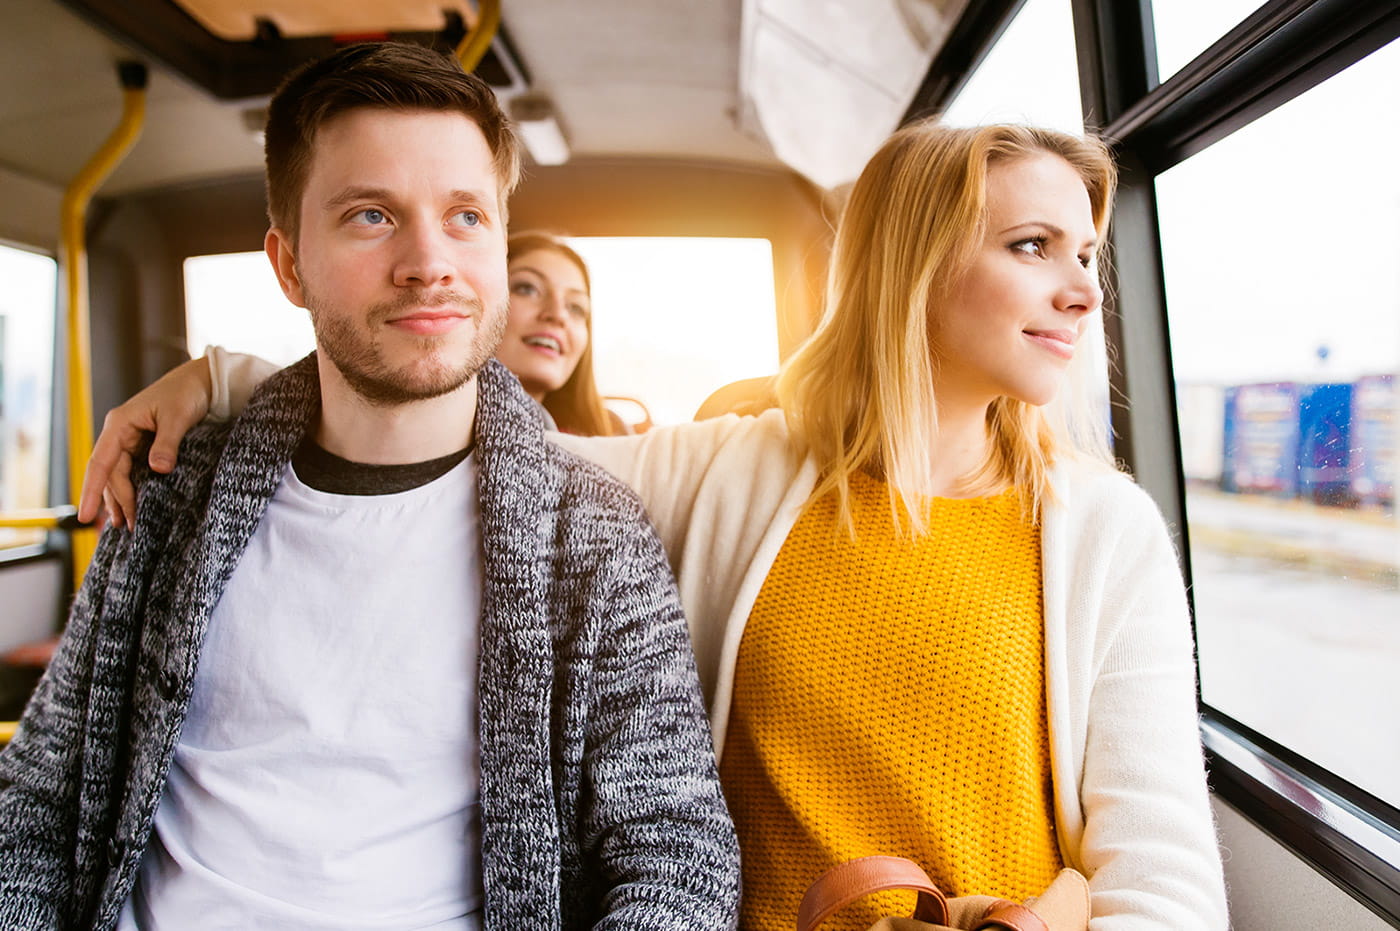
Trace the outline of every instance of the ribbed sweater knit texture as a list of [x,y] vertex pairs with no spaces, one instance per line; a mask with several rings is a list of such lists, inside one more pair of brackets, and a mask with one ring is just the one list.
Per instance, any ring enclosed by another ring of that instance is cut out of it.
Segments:
[[[492,360],[479,375],[476,426],[484,582],[480,641],[480,793],[485,929],[725,929],[734,926],[738,894],[737,846],[722,799],[686,629],[666,559],[635,496],[604,472],[546,441],[535,405],[505,368]],[[64,639],[0,762],[0,929],[110,929],[134,881],[185,714],[210,613],[303,437],[319,415],[319,387],[315,355],[268,379],[234,423],[199,427],[186,436],[174,474],[142,476],[136,530],[105,533],[70,615]]]
[[[833,500],[816,503],[792,528],[759,594],[739,648],[733,709],[720,771],[745,854],[742,926],[749,931],[790,931],[804,890],[826,869],[851,858],[876,854],[903,855],[921,864],[948,895],[978,893],[1020,899],[1042,892],[1061,865],[1054,835],[1045,703],[1039,533],[1023,519],[1015,493],[968,500],[936,499],[928,503],[929,534],[914,541],[896,535],[886,485],[860,474],[852,483],[856,541],[837,525]],[[865,929],[884,914],[911,914],[912,897],[887,892],[846,909],[823,926],[837,931]]]

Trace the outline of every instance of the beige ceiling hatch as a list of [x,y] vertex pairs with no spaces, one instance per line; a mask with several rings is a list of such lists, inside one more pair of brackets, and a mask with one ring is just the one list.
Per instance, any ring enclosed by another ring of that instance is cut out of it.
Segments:
[[739,125],[768,144],[778,158],[823,187],[830,188],[854,179],[871,154],[896,127],[967,0],[744,0],[739,75]]
[[172,0],[213,35],[232,41],[248,41],[258,34],[258,20],[272,22],[285,37],[371,35],[389,32],[431,32],[444,28],[446,10],[458,12],[469,26],[476,21],[475,6],[465,0]]

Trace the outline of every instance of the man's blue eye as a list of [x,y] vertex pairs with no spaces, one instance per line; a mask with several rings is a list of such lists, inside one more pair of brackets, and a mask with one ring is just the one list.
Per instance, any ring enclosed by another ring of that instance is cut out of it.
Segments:
[[377,225],[385,221],[386,218],[383,212],[374,208],[368,208],[358,212],[354,217],[367,224]]
[[482,221],[481,215],[475,211],[467,210],[459,213],[455,215],[454,220],[461,225],[469,227],[474,227],[480,225]]

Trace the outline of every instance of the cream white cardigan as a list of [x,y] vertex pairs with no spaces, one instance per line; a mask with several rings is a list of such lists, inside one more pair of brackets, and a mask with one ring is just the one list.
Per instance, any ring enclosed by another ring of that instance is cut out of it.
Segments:
[[[1089,876],[1093,901],[1092,931],[1215,931],[1228,927],[1223,877],[1205,781],[1195,702],[1195,666],[1182,580],[1163,519],[1151,499],[1126,477],[1101,466],[1068,463],[1053,472],[1054,501],[1046,508],[1041,533],[1047,693],[1057,836],[1064,862]],[[560,444],[600,463],[639,492],[676,571],[718,750],[723,749],[740,638],[763,581],[816,481],[816,465],[795,452],[780,411],[754,417],[732,416],[617,438],[556,437]],[[210,356],[214,387],[213,416],[227,416],[271,369],[267,363],[214,350]]]

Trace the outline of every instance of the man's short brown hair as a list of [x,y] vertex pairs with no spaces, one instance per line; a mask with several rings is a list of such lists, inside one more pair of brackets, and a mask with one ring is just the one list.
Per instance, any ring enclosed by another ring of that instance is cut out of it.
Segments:
[[503,219],[508,198],[520,177],[520,144],[489,86],[473,75],[465,73],[454,58],[429,48],[405,43],[357,43],[299,68],[286,78],[270,102],[265,133],[266,187],[269,222],[296,239],[300,218],[300,200],[306,184],[317,132],[336,115],[362,108],[459,112],[478,125],[492,154]]

